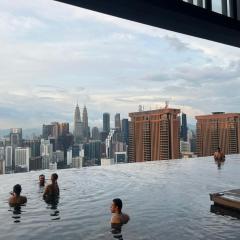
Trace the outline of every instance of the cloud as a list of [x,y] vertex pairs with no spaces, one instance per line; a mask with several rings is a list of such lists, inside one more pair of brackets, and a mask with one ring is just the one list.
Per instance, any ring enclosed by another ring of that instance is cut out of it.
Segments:
[[86,104],[89,110],[89,122],[93,125],[101,126],[102,112],[107,111],[113,116],[116,112],[121,112],[122,116],[127,117],[129,112],[136,111],[140,103],[147,108],[163,107],[166,100],[170,100],[170,106],[183,109],[193,120],[194,116],[218,110],[231,111],[239,111],[239,80],[240,60],[239,49],[144,25],[59,3],[55,1],[41,0],[32,1],[18,0],[18,5],[12,1],[2,0],[0,4],[0,106],[3,112],[0,119],[1,126],[12,127],[22,125],[36,127],[51,121],[67,121],[72,122],[74,108],[77,101],[81,107]]

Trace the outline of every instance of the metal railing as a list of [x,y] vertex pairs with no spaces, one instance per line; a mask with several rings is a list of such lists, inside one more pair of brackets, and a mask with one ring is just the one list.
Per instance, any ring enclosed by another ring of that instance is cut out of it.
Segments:
[[240,0],[181,0],[183,1],[203,8],[210,11],[216,12],[225,16],[238,20],[240,20]]

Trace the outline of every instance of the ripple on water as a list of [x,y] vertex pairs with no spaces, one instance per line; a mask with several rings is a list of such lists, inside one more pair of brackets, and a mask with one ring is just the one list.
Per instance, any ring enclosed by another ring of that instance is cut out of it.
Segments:
[[[110,218],[110,209],[111,200],[116,197],[121,197],[124,204],[123,211],[127,212],[131,218],[130,222],[123,228],[123,238],[129,240],[139,240],[160,239],[169,240],[176,239],[180,240],[191,239],[240,239],[239,229],[240,220],[233,216],[221,215],[217,212],[212,212],[209,197],[209,192],[221,191],[239,187],[240,155],[228,156],[224,165],[219,169],[212,158],[207,158],[128,164],[106,167],[97,167],[78,169],[59,170],[60,199],[57,206],[48,205],[42,198],[42,191],[37,184],[38,174],[43,173],[49,178],[52,172],[46,171],[0,176],[1,185],[0,192],[0,239],[16,239],[20,240],[41,239],[44,235],[44,239],[82,239],[86,240],[97,239],[112,239],[109,222]],[[12,188],[17,182],[23,186],[23,195],[27,195],[28,199],[27,205],[21,208],[20,215],[8,207],[7,199]]]

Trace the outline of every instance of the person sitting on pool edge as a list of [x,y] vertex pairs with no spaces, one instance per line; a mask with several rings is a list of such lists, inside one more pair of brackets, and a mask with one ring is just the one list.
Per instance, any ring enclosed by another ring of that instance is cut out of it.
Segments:
[[111,220],[111,224],[112,228],[121,228],[122,225],[127,223],[130,219],[130,217],[126,214],[122,213],[122,200],[118,198],[114,199],[113,199],[111,207],[111,211],[112,215]]
[[48,185],[45,189],[43,196],[43,198],[51,198],[58,197],[59,195],[59,187],[57,182],[58,176],[56,173],[54,173],[51,175],[51,179],[52,183]]
[[9,199],[9,205],[11,206],[22,205],[26,203],[27,202],[27,198],[24,196],[22,196],[20,195],[22,190],[21,185],[17,184],[13,187],[13,192],[10,194],[12,195]]
[[39,185],[40,187],[44,187],[45,185],[45,176],[46,175],[43,174],[39,175]]

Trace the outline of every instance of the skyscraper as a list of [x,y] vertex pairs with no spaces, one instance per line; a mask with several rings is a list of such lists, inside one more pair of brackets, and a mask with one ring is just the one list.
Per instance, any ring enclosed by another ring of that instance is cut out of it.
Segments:
[[87,141],[89,138],[89,132],[88,119],[88,115],[86,106],[84,104],[83,115],[83,127],[84,133],[84,137]]
[[240,113],[229,113],[217,112],[210,115],[196,116],[197,121],[196,146],[197,156],[209,156],[213,154],[219,146],[225,154],[235,154],[240,153]]
[[81,121],[81,117],[80,110],[78,104],[77,105],[75,109],[74,118],[74,142],[76,143],[80,143],[82,141],[83,135],[83,123]]
[[61,123],[59,127],[59,136],[67,136],[65,135],[69,134],[69,123],[65,122],[67,123]]
[[42,138],[46,139],[47,140],[49,136],[52,136],[53,129],[53,125],[51,124],[43,124],[42,129]]
[[110,114],[108,113],[103,113],[103,132],[106,132],[108,134],[110,130]]
[[11,128],[10,131],[10,138],[11,146],[18,147],[16,146],[21,146],[22,140],[22,128]]
[[185,113],[182,113],[181,129],[181,140],[187,142],[188,140],[188,134],[187,121],[187,117]]
[[132,162],[136,161],[139,162],[143,161],[162,160],[175,159],[180,158],[180,117],[179,119],[180,109],[172,109],[167,107],[164,109],[160,109],[156,110],[131,113],[128,115],[131,117],[131,121],[129,135],[129,161]]
[[6,146],[5,151],[5,162],[6,172],[9,173],[13,171],[13,147],[11,146]]
[[16,172],[29,171],[29,163],[31,152],[30,153],[30,148],[26,147],[27,148],[17,147],[15,150],[15,170]]
[[100,136],[99,129],[97,127],[93,127],[92,130],[92,139],[95,140],[100,140]]
[[116,113],[115,116],[115,129],[120,130],[121,130],[121,126],[120,113]]
[[122,119],[122,130],[123,142],[125,142],[128,146],[129,138],[129,123],[128,119]]

